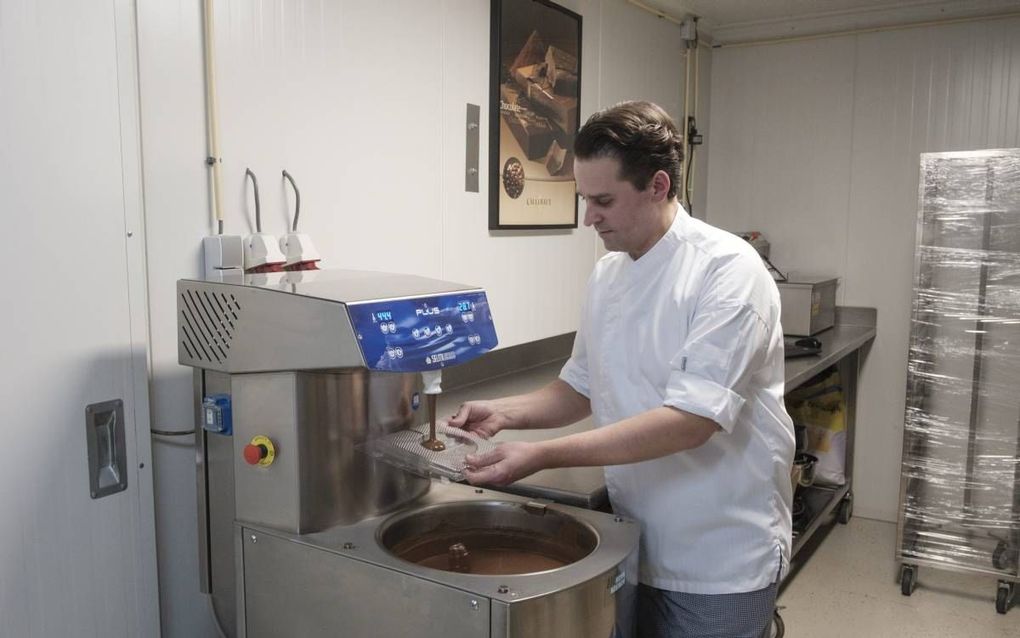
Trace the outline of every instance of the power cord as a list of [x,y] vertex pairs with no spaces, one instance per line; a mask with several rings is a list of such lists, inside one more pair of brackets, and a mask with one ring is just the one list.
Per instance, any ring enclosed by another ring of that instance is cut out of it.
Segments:
[[692,192],[692,182],[693,168],[695,157],[695,147],[703,143],[703,137],[698,131],[696,125],[696,120],[694,116],[689,116],[686,127],[685,138],[686,151],[689,157],[686,168],[686,174],[684,178],[685,199],[687,203],[689,213],[693,213],[693,204],[691,200]]
[[206,596],[213,621],[215,625],[219,638],[227,638],[226,634],[217,613],[212,595],[206,595]]
[[150,428],[150,433],[154,435],[171,437],[176,436],[181,436],[192,435],[196,433],[196,429],[188,430],[180,430],[180,431],[156,429],[157,428]]
[[788,276],[782,272],[770,261],[768,257],[761,255],[763,259],[767,265],[769,271],[775,274],[779,277],[776,281],[783,282],[788,282]]
[[255,175],[250,168],[246,168],[246,178],[250,179],[252,184],[255,203],[255,210],[256,230],[257,234],[262,232],[261,223],[260,201],[257,180]]
[[295,211],[292,229],[292,232],[296,233],[298,229],[298,223],[300,212],[300,193],[296,184],[292,176],[284,169],[282,172],[283,177],[289,182],[295,193]]

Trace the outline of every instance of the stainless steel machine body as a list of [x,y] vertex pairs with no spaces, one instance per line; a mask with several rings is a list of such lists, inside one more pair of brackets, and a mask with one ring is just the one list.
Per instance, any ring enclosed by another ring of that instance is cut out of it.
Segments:
[[[528,503],[527,499],[428,479],[379,462],[357,450],[359,444],[424,422],[421,373],[466,361],[496,346],[496,336],[483,290],[423,278],[348,271],[323,271],[248,276],[233,283],[183,280],[178,283],[179,361],[195,367],[197,454],[202,590],[211,594],[217,616],[226,633],[235,636],[377,636],[568,637],[611,636],[617,618],[627,636],[637,565],[638,527],[633,522],[570,507]],[[385,534],[451,518],[451,506],[483,527],[498,524],[491,512],[503,512],[502,522],[520,533],[539,533],[559,520],[571,520],[593,540],[590,554],[561,568],[538,573],[488,576],[441,571],[401,559],[382,542]],[[465,515],[465,502],[478,506]],[[245,456],[260,446],[260,455]]]
[[[241,527],[243,582],[241,606],[246,609],[246,634],[249,638],[276,636],[428,636],[452,638],[610,638],[619,613],[622,626],[629,624],[637,565],[638,524],[599,513],[567,506],[530,504],[526,498],[437,481],[413,508],[308,535],[294,535],[252,526]],[[502,576],[463,574],[433,569],[404,561],[387,551],[379,539],[391,518],[427,515],[429,509],[461,504],[473,501],[486,508],[514,503],[536,519],[559,512],[590,526],[597,536],[599,545],[587,557],[559,569],[540,573]]]

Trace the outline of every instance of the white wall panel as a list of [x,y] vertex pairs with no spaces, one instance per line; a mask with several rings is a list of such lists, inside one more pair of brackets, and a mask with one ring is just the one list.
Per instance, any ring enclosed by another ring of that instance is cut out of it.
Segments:
[[217,12],[218,60],[225,208],[228,232],[248,233],[255,211],[243,175],[248,166],[260,177],[264,230],[280,235],[287,229],[291,200],[280,171],[286,167],[302,190],[301,230],[313,236],[327,266],[440,275],[442,227],[437,221],[440,181],[442,67],[441,62],[441,14],[435,10],[439,3],[282,2],[225,2]]
[[894,521],[897,508],[919,164],[921,152],[1020,146],[1020,20],[1012,18],[772,45],[717,50],[713,60],[712,103],[713,144],[709,170],[709,221],[731,230],[762,229],[773,243],[773,259],[779,267],[840,275],[840,303],[878,307],[878,334],[864,367],[859,398],[855,493],[858,514]]
[[[684,52],[678,26],[668,21],[649,17],[648,13],[624,2],[606,2],[603,6],[604,23],[607,28],[602,29],[601,36],[603,40],[602,76],[604,80],[600,87],[599,101],[602,106],[609,106],[625,100],[642,99],[656,102],[679,121],[682,116],[682,105],[684,74]],[[627,55],[616,54],[627,50]]]
[[831,256],[845,249],[844,233],[848,191],[847,175],[850,167],[852,101],[855,42],[849,37],[800,44],[717,52],[713,60],[712,99],[712,153],[708,172],[709,220],[732,230],[765,230],[777,257],[795,253],[797,260],[774,259],[778,266],[814,273],[832,271]]
[[[144,269],[137,232],[141,216],[136,76],[134,72],[133,17],[130,3],[110,1],[77,7],[65,3],[0,1],[0,185],[4,225],[8,232],[4,256],[23,271],[7,280],[5,311],[0,323],[5,338],[0,395],[4,408],[0,429],[5,441],[0,483],[0,635],[20,637],[157,635],[158,631],[145,369]],[[113,399],[123,399],[127,490],[94,500],[90,496],[85,420],[85,405]]]

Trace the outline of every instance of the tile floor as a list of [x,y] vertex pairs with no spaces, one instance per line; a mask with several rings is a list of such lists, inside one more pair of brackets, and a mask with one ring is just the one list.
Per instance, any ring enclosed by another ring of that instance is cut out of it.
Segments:
[[928,638],[959,637],[1020,638],[1020,602],[1004,615],[997,614],[994,606],[997,580],[991,577],[920,568],[917,589],[910,597],[901,596],[898,578],[899,565],[895,560],[896,526],[890,523],[853,517],[848,526],[835,525],[782,592],[778,602],[786,627],[786,638]]

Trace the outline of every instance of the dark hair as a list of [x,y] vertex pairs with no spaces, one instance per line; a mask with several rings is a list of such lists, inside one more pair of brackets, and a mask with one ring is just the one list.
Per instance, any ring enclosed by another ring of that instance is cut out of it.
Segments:
[[574,153],[577,158],[583,160],[604,157],[616,158],[620,164],[620,177],[630,182],[638,190],[645,190],[655,172],[662,170],[669,175],[671,182],[668,197],[675,198],[680,186],[680,173],[683,154],[683,141],[672,118],[658,105],[644,101],[627,101],[593,114],[579,131],[574,142]]

